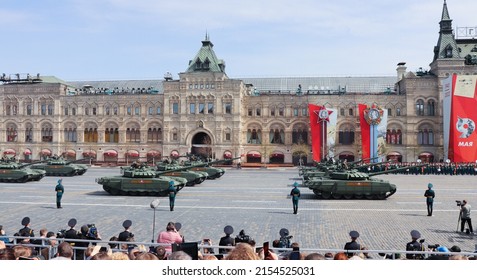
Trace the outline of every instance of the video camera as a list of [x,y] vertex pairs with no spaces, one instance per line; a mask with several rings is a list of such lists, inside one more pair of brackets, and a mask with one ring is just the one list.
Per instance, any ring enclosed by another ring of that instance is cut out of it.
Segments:
[[439,244],[435,244],[433,245],[428,245],[428,248],[434,250],[435,250],[439,247],[441,246]]
[[95,224],[87,224],[88,230],[86,234],[87,237],[92,238],[97,238],[98,236],[98,232],[96,227]]
[[56,238],[65,238],[66,229],[60,229],[62,230],[58,230],[58,232],[56,234]]
[[458,200],[455,201],[457,205],[455,206],[461,207],[463,205],[462,201]]
[[244,230],[241,230],[239,234],[235,238],[235,243],[250,243],[253,239],[249,237],[251,236],[245,234]]

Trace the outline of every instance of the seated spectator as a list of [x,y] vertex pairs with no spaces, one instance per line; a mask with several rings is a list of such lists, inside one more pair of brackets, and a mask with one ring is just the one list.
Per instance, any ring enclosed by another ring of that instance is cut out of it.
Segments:
[[334,255],[334,260],[348,260],[348,258],[346,254],[342,252],[340,252]]
[[325,256],[321,254],[317,253],[311,253],[307,255],[306,254],[305,260],[325,260]]
[[135,260],[159,260],[156,255],[153,254],[149,252],[141,252],[135,256]]
[[96,254],[89,259],[91,260],[112,260],[112,256],[106,252],[100,252]]
[[183,251],[174,251],[176,252],[172,252],[167,258],[167,260],[192,260],[192,257]]
[[129,258],[127,254],[123,252],[118,252],[120,251],[112,253],[111,258],[113,260],[129,260]]
[[53,260],[72,260],[72,259],[74,252],[72,247],[70,243],[66,242],[62,242],[58,247],[58,250],[57,257],[50,259]]
[[159,260],[163,260],[166,259],[166,249],[165,247],[160,245],[160,246],[155,247],[154,252],[158,258]]
[[13,247],[13,252],[16,260],[17,260],[21,258],[30,258],[32,255],[32,247],[30,247],[22,245],[17,245]]
[[247,243],[242,243],[237,244],[234,249],[232,249],[226,257],[225,259],[228,260],[260,260],[259,256],[255,253],[254,247]]

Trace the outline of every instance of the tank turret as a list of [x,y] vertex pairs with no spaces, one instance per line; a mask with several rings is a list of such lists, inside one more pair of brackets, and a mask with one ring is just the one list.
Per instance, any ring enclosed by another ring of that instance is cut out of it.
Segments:
[[24,183],[30,181],[38,181],[45,176],[46,172],[42,170],[37,170],[31,169],[28,167],[39,162],[35,162],[26,164],[20,164],[13,160],[7,159],[2,159],[0,162],[0,182],[5,182]]
[[76,162],[87,160],[87,158],[75,160],[76,161],[69,161],[65,160],[61,157],[53,157],[41,162],[45,164],[36,164],[31,167],[33,169],[42,170],[46,171],[46,176],[69,176],[82,175],[88,170],[88,166],[84,164],[77,164]]

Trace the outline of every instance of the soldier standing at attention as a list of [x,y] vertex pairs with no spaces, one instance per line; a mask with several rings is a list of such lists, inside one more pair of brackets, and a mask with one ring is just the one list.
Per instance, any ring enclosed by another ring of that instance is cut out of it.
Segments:
[[432,191],[433,186],[430,182],[428,185],[428,190],[426,190],[424,196],[426,197],[426,201],[427,207],[428,216],[432,216],[433,208],[433,202],[435,195],[435,193],[433,189]]
[[61,200],[64,192],[64,188],[62,184],[62,179],[60,179],[59,178],[58,183],[55,188],[56,194],[56,201],[57,207],[58,209],[62,208],[61,205]]
[[297,214],[298,208],[298,203],[300,196],[300,190],[298,189],[298,185],[300,185],[296,182],[292,185],[295,187],[291,190],[290,195],[292,199],[293,206],[293,210],[294,214]]
[[174,207],[175,197],[177,193],[177,189],[176,189],[173,181],[170,181],[169,184],[168,193],[169,193],[170,211],[174,211]]

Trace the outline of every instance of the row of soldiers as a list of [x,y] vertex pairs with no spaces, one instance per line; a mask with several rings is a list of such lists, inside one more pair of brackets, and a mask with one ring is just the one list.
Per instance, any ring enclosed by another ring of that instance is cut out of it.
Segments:
[[396,174],[417,175],[451,175],[449,176],[458,175],[477,175],[477,165],[474,163],[430,163],[424,166],[418,166],[423,163],[386,163],[386,164],[370,166],[357,167],[358,170],[362,172],[370,172],[370,173],[388,170],[397,168],[408,167],[408,168],[401,170],[397,171]]

